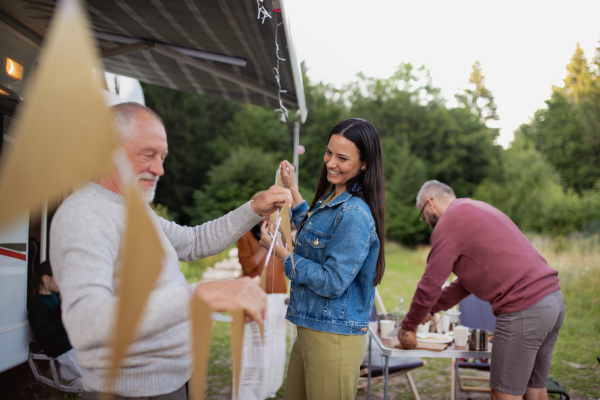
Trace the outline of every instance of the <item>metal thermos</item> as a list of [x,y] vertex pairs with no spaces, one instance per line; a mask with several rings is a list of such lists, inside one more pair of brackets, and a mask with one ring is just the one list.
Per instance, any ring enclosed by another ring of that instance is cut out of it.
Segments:
[[470,331],[469,346],[470,350],[481,351],[488,351],[488,339],[490,332],[484,329],[472,329]]

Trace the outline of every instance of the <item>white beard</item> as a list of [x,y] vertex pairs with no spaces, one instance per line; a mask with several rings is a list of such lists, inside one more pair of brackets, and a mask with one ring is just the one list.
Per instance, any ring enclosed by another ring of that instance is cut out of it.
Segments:
[[149,204],[154,200],[157,184],[159,177],[155,175],[146,172],[136,175],[136,179],[138,183],[141,179],[155,179],[155,184],[151,187],[143,187],[138,185],[141,197],[143,201]]

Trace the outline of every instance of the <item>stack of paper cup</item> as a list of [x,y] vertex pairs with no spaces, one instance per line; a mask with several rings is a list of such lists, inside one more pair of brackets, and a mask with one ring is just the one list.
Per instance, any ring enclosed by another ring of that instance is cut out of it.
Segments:
[[448,315],[444,315],[442,318],[442,333],[446,333],[449,331],[450,325],[450,318]]
[[437,317],[436,324],[436,332],[442,334],[446,334],[449,330],[450,322],[450,318],[449,316],[444,314]]

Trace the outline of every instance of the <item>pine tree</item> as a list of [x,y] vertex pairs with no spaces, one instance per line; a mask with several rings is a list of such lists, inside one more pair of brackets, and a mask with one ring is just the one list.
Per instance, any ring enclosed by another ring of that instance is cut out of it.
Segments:
[[498,120],[497,107],[492,92],[485,85],[485,78],[483,74],[481,64],[477,60],[473,65],[469,80],[469,84],[473,87],[464,90],[464,94],[455,96],[459,102],[459,103],[468,109],[474,114],[478,116],[481,122],[485,123],[490,120]]
[[591,72],[586,58],[584,52],[579,43],[578,42],[575,51],[569,63],[566,67],[568,72],[566,78],[563,80],[564,84],[563,88],[554,87],[553,90],[562,93],[571,104],[574,105],[585,99],[589,94],[589,92],[594,84],[594,78]]

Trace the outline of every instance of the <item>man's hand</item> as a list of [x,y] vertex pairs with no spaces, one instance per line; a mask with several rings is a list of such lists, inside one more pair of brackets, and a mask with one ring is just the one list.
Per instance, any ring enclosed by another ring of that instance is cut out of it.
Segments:
[[196,286],[195,295],[201,299],[211,307],[215,312],[221,312],[242,309],[246,312],[247,321],[252,320],[262,323],[266,316],[266,294],[260,287],[260,277],[251,278],[247,277],[222,281],[202,283]]
[[253,211],[257,214],[263,216],[269,215],[282,208],[288,198],[289,199],[291,207],[292,195],[290,190],[273,185],[261,195],[252,201],[250,205]]
[[401,326],[398,332],[398,338],[400,342],[405,349],[412,349],[416,348],[417,344],[417,339],[416,332],[414,331],[410,331],[404,330]]

